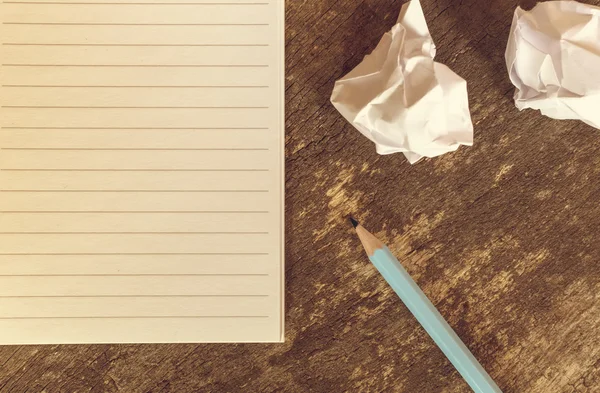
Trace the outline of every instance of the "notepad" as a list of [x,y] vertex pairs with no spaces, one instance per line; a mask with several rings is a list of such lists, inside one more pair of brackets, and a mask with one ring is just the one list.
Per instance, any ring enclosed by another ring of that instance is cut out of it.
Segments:
[[0,344],[66,343],[274,342],[283,341],[283,307],[284,33],[284,0],[180,0],[174,1],[18,0],[1,3],[0,172]]

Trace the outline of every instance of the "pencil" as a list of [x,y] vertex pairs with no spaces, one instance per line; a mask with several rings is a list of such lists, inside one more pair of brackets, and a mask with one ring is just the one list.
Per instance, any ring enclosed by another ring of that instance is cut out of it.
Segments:
[[385,245],[355,220],[350,218],[358,236],[370,260],[392,288],[465,380],[475,393],[502,393],[499,388],[437,310],[399,262]]

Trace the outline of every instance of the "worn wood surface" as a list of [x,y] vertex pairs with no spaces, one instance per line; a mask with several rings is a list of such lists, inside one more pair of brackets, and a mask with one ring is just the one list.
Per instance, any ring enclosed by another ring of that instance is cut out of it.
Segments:
[[[532,111],[516,111],[503,57],[513,11],[519,0],[422,0],[423,6],[439,51],[437,60],[447,64],[468,81],[476,146],[410,166],[401,155],[377,156],[373,145],[343,121],[328,102],[334,81],[355,66],[395,21],[402,0],[287,0],[287,290],[286,343],[278,345],[133,345],[0,347],[0,393],[51,392],[220,392],[407,392],[469,392],[466,385],[365,258],[359,244],[343,217],[351,212],[390,245],[441,312],[506,393],[600,392],[600,131],[575,121],[555,121]],[[586,1],[600,6],[600,0]]]

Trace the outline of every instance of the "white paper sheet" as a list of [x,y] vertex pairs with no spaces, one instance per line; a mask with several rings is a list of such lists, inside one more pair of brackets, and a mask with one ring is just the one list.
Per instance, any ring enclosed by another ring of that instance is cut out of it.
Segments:
[[521,110],[527,108],[537,109],[547,116],[558,119],[579,119],[596,128],[600,127],[600,8],[573,1],[549,1],[537,4],[530,12],[519,8],[515,10],[511,31],[506,52],[506,61],[511,81],[517,88],[514,98],[516,106]]
[[369,55],[352,71],[336,83],[331,99],[334,106],[360,132],[375,143],[378,154],[404,153],[411,164],[423,157],[433,157],[456,150],[460,145],[472,146],[473,140],[473,128],[469,112],[466,82],[446,66],[433,61],[436,51],[419,0],[414,0],[403,5],[397,24],[383,37],[374,51]]
[[0,344],[142,342],[250,342],[283,340],[283,92],[284,2],[279,0],[244,1],[230,0],[160,2],[152,0],[134,2],[60,1],[3,2],[0,13],[1,61],[0,118]]

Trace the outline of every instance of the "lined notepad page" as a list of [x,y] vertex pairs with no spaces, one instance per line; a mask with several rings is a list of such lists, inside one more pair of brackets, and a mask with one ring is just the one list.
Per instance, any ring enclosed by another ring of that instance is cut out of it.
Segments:
[[281,341],[283,334],[283,245],[283,48],[284,0],[60,0],[14,0],[1,3],[0,174],[0,343],[235,342]]

